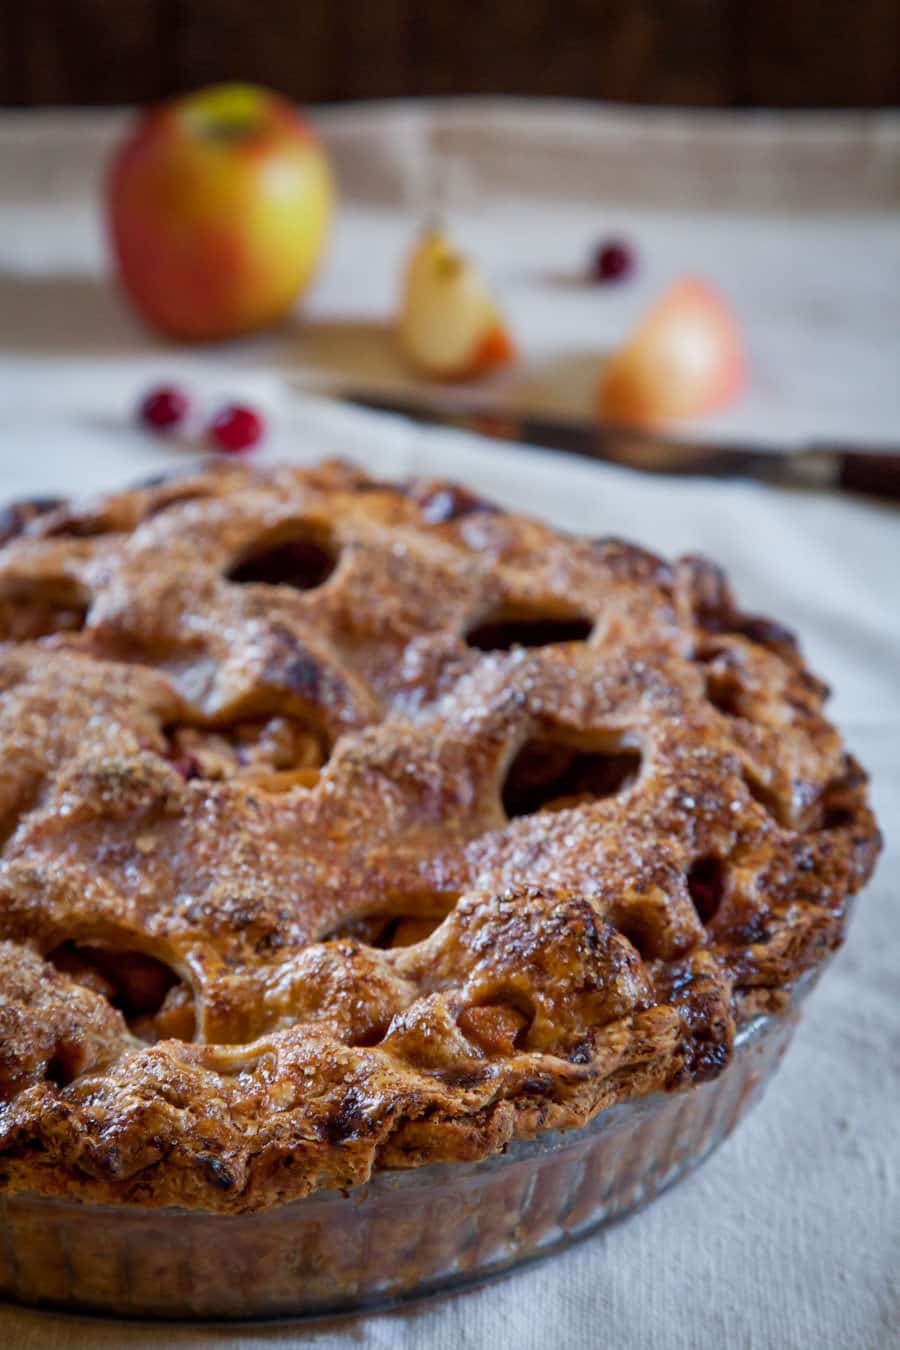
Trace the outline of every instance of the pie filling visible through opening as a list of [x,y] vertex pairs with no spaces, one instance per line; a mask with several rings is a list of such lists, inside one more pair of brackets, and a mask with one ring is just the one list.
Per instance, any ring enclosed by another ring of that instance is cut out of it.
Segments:
[[195,1024],[192,992],[169,967],[159,960],[144,953],[111,947],[84,945],[66,941],[45,956],[46,960],[76,983],[101,995],[122,1013],[131,1032],[140,1039],[150,1042],[171,1037],[189,1041],[194,1036]]
[[527,740],[517,753],[507,772],[503,785],[502,800],[507,816],[511,818],[541,811],[558,811],[586,803],[594,799],[612,796],[634,782],[640,770],[642,754],[636,749],[627,747],[613,752],[583,749],[554,738]]
[[291,532],[288,537],[261,543],[246,554],[228,570],[228,579],[235,584],[261,584],[275,586],[288,586],[303,591],[317,590],[331,575],[337,563],[337,550],[327,531],[313,526]]
[[166,731],[169,747],[166,755],[184,779],[224,780],[234,778],[273,791],[283,791],[295,786],[314,787],[326,757],[320,736],[293,717],[275,714],[244,719],[222,727],[170,726]]
[[483,651],[509,651],[513,646],[540,647],[552,644],[587,641],[593,628],[593,622],[586,617],[548,614],[538,610],[533,611],[505,608],[485,618],[467,631],[465,637],[468,646]]

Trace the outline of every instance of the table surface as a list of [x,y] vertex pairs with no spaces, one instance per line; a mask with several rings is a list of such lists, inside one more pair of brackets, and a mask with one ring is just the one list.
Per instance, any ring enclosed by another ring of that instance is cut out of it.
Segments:
[[[340,453],[383,473],[439,472],[572,529],[629,536],[661,552],[706,551],[728,566],[741,600],[798,628],[811,663],[834,685],[833,715],[873,777],[874,799],[888,841],[878,874],[859,904],[847,943],[813,997],[780,1074],[762,1105],[700,1171],[638,1215],[543,1263],[484,1288],[406,1311],[307,1328],[144,1328],[0,1308],[0,1344],[22,1347],[281,1346],[582,1346],[877,1350],[900,1344],[900,1194],[896,1126],[900,1104],[900,941],[891,879],[900,861],[894,838],[900,812],[900,623],[895,596],[900,558],[900,518],[895,507],[821,493],[793,494],[749,484],[657,479],[352,411],[296,390],[348,379],[381,388],[406,387],[385,326],[399,264],[428,182],[437,183],[460,234],[488,263],[523,339],[524,365],[498,392],[511,403],[572,411],[584,407],[603,352],[657,288],[681,270],[702,270],[733,294],[750,337],[755,381],[747,402],[712,428],[771,439],[844,436],[900,440],[900,125],[895,118],[752,120],[674,118],[468,105],[443,109],[390,108],[326,114],[322,124],[343,175],[345,200],[330,258],[304,318],[277,335],[196,354],[164,348],[143,333],[106,284],[95,193],[102,159],[121,124],[117,115],[0,116],[0,498],[40,491],[94,491],[184,462],[185,450],[148,443],[129,423],[129,409],[147,382],[178,374],[206,401],[239,392],[261,403],[272,425],[267,457],[305,461]],[[624,229],[640,246],[643,267],[636,285],[601,294],[577,283],[576,272],[592,239]],[[637,144],[651,182],[627,177],[619,195],[608,184],[612,165]],[[557,163],[552,194],[528,163]],[[855,150],[846,203],[834,183]],[[524,126],[534,155],[519,153]]]

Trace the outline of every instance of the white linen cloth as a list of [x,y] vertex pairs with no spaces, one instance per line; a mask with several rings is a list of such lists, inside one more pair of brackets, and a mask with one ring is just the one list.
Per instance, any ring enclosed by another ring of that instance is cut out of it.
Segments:
[[[847,943],[809,1002],[793,1046],[763,1103],[703,1167],[641,1213],[534,1266],[485,1287],[396,1312],[311,1326],[153,1328],[0,1307],[0,1345],[25,1350],[147,1346],[208,1347],[433,1347],[437,1350],[603,1346],[639,1350],[883,1350],[900,1345],[900,943],[894,878],[900,863],[900,612],[900,514],[895,506],[825,494],[788,493],[750,484],[654,479],[561,456],[381,419],[298,394],[284,375],[320,383],[337,378],[397,388],[405,383],[379,319],[388,311],[397,265],[434,178],[463,237],[491,266],[524,347],[524,372],[503,386],[509,401],[574,410],[585,405],[601,351],[667,278],[688,269],[714,276],[732,294],[750,336],[756,374],[751,396],[716,427],[768,438],[848,435],[900,440],[900,122],[897,118],[737,119],[470,105],[331,111],[321,121],[344,175],[345,208],[306,322],[277,335],[196,354],[162,347],[142,331],[100,278],[103,259],[94,192],[102,157],[121,124],[115,115],[0,116],[0,499],[46,491],[92,492],[185,462],[185,449],[160,447],[132,427],[128,411],[147,384],[176,375],[206,399],[242,393],[265,409],[272,429],[265,456],[304,462],[339,453],[382,473],[448,475],[570,529],[625,535],[661,552],[706,551],[728,566],[741,600],[798,628],[810,661],[836,687],[832,713],[873,778],[874,799],[888,843],[877,876],[858,904]],[[632,287],[584,291],[572,281],[590,242],[618,228],[638,242],[643,269]],[[623,171],[636,153],[645,173]],[[604,177],[620,164],[620,189]]]

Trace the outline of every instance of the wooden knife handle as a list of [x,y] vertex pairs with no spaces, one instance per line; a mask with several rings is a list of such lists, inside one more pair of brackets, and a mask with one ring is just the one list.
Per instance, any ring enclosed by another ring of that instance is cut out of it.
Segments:
[[900,499],[900,455],[891,453],[867,453],[844,451],[841,457],[839,476],[840,486],[847,490],[864,493],[884,498]]

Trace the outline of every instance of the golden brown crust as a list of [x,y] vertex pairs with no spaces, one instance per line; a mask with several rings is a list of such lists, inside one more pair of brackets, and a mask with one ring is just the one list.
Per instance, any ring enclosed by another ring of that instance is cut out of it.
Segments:
[[365,1180],[373,1168],[482,1157],[514,1136],[581,1124],[612,1102],[716,1074],[728,1060],[736,1019],[784,1000],[791,983],[842,941],[847,899],[869,876],[879,843],[861,772],[821,713],[825,693],[781,627],[740,614],[718,569],[692,558],[672,566],[626,543],[568,538],[444,483],[384,486],[341,464],[308,471],[221,469],[76,506],[17,507],[0,521],[0,745],[0,1175],[8,1186],[91,1199],[239,1211]]

